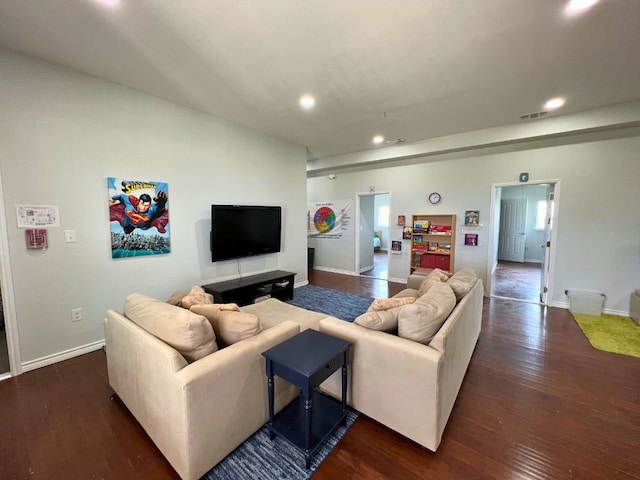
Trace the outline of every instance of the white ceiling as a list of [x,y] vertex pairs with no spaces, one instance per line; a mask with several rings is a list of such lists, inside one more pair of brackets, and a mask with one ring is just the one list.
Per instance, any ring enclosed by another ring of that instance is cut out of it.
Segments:
[[[604,0],[581,16],[571,18],[564,14],[565,0],[122,0],[119,8],[106,8],[91,0],[4,0],[0,2],[0,45],[103,78],[308,147],[310,159],[372,149],[372,136],[379,133],[390,139],[405,137],[409,143],[461,132],[521,122],[520,115],[541,110],[544,101],[553,96],[566,96],[567,106],[546,116],[565,114],[640,99],[640,0]],[[301,111],[297,101],[304,92],[315,95],[317,104],[312,112]]]

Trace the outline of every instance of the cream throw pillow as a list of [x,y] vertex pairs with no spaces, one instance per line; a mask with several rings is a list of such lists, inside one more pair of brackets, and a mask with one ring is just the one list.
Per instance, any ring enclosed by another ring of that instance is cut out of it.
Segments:
[[408,304],[414,303],[416,299],[415,297],[395,297],[393,298],[385,298],[375,299],[371,304],[367,310],[367,312],[374,311],[381,311],[388,310],[392,308],[402,306]]
[[191,312],[203,315],[211,322],[218,341],[222,346],[228,346],[255,335],[263,331],[259,318],[253,314],[241,312],[235,304],[211,304],[209,305],[195,305],[190,308]]
[[432,270],[421,283],[418,289],[418,297],[420,297],[426,293],[435,283],[445,282],[449,279],[449,275],[441,269],[437,268]]
[[207,294],[201,286],[194,285],[188,295],[182,298],[180,305],[184,308],[189,309],[194,305],[213,304],[213,297],[209,294]]
[[174,348],[182,354],[188,362],[192,362],[218,350],[213,328],[206,318],[183,309],[138,293],[133,293],[126,297],[124,312],[126,317],[145,330]]
[[398,317],[398,336],[412,340],[424,344],[428,344],[438,331],[456,305],[456,297],[450,286],[446,283],[439,282],[433,285],[426,294],[419,298],[415,303],[401,307]]
[[398,315],[402,306],[398,306],[387,310],[375,311],[369,311],[357,317],[354,321],[354,323],[369,329],[388,332],[394,332],[398,327]]
[[477,280],[477,274],[473,269],[467,268],[463,268],[455,273],[447,282],[447,283],[452,289],[456,297],[456,300],[459,301],[469,292]]
[[172,293],[172,294],[166,302],[167,303],[171,305],[177,306],[181,306],[181,302],[184,297],[188,295],[187,294],[186,292],[178,291],[176,291]]

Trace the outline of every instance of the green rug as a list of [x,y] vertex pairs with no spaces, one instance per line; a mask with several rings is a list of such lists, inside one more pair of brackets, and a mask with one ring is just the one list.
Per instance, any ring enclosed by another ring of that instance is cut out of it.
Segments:
[[579,326],[594,348],[614,353],[632,356],[640,358],[640,326],[636,325],[632,319],[628,317],[614,315],[604,314],[600,317],[583,314],[572,314]]

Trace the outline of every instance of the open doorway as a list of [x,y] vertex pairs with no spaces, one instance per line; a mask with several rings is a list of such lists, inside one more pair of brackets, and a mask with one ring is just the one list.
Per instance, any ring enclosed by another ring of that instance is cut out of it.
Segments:
[[491,296],[513,299],[522,301],[546,304],[549,291],[550,261],[553,244],[551,240],[554,224],[555,191],[558,186],[557,180],[537,183],[524,184],[506,184],[494,187],[492,198],[493,222],[488,287]]
[[383,193],[358,194],[359,208],[359,229],[360,235],[358,259],[358,272],[363,276],[380,279],[388,280],[388,269],[390,245],[389,215],[390,209],[390,195],[387,191]]

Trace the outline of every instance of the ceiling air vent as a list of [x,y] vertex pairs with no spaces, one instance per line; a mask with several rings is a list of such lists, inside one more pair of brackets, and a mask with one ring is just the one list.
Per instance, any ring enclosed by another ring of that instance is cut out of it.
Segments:
[[404,138],[397,138],[399,139],[387,140],[386,143],[389,144],[396,144],[405,143],[407,140]]
[[533,119],[541,117],[547,115],[548,111],[539,111],[541,112],[536,112],[520,115],[520,119],[522,120]]

